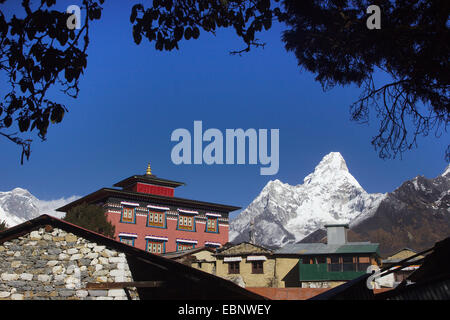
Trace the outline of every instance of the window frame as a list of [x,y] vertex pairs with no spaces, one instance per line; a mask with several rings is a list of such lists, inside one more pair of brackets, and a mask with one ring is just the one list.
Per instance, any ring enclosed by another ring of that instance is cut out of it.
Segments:
[[228,274],[240,274],[240,262],[242,261],[230,261],[232,262],[227,262],[228,264]]
[[[122,205],[121,213],[121,217],[120,222],[123,223],[136,224],[136,208],[132,206]],[[128,220],[128,217],[125,221],[124,218],[125,210],[132,210],[132,216],[131,220]]]
[[326,264],[327,262],[326,256],[322,256],[318,255],[320,256],[316,256],[315,259],[316,264]]
[[[152,210],[148,209],[147,214],[147,218],[146,225],[147,227],[158,228],[162,228],[166,229],[167,227],[167,215],[165,211],[160,211]],[[152,224],[155,222],[150,223],[150,214],[153,214],[152,218],[153,217],[154,217],[156,213],[158,216],[162,215],[162,224]]]
[[[342,272],[342,264],[341,257],[339,256],[331,256],[327,259],[329,259],[329,263],[327,264],[327,268],[328,272]],[[333,266],[339,266],[339,270],[333,270]],[[337,264],[336,262],[332,262],[332,259],[337,259]]]
[[[205,232],[210,233],[219,233],[219,224],[218,217],[214,217],[208,216],[206,217]],[[216,228],[212,229],[209,228],[209,224],[210,222],[214,222],[215,227]]]
[[310,256],[302,256],[301,259],[301,264],[307,265],[311,264],[315,264],[315,260],[314,257]]
[[[146,240],[146,244],[145,251],[154,254],[161,254],[165,253],[166,242],[165,240],[147,239]],[[151,244],[153,248],[153,245],[161,245],[161,252],[157,252],[149,251],[149,245]]]
[[[257,260],[255,261],[251,261],[252,267],[252,274],[264,274],[264,261],[262,260]],[[259,266],[260,264],[260,268]]]
[[[355,257],[353,256],[342,256],[342,271],[345,272],[355,272],[357,269],[357,265],[355,262]],[[350,261],[345,261],[347,260],[352,260]],[[349,268],[350,266],[350,270]]]
[[[195,243],[188,243],[184,242],[176,241],[176,251],[179,252],[187,250],[194,249],[195,247]],[[187,247],[185,249],[179,250],[179,246],[183,247],[183,246]]]
[[[123,236],[119,236],[119,242],[126,244],[134,247],[135,245],[135,241],[136,237],[127,236],[121,235]],[[131,245],[129,243],[121,241],[123,240],[131,240]]]
[[[358,271],[362,271],[367,272],[367,269],[370,267],[371,263],[371,257],[369,256],[358,256],[357,259],[357,269]],[[367,260],[367,262],[361,262],[365,260]]]
[[[196,232],[196,216],[194,215],[187,214],[183,213],[185,214],[178,214],[177,225],[177,230],[184,231],[192,232]],[[184,227],[184,223],[185,221],[187,225],[187,227]],[[180,225],[180,221],[184,222],[182,223]],[[189,227],[189,223],[191,224]]]

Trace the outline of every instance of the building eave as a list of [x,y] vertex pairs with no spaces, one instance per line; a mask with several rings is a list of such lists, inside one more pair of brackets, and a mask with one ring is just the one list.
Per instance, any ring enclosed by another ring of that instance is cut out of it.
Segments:
[[72,208],[83,203],[90,203],[99,202],[110,197],[120,197],[150,202],[154,202],[162,204],[187,207],[188,208],[209,210],[229,213],[236,210],[241,209],[240,207],[194,200],[175,197],[171,197],[137,192],[120,190],[111,188],[103,188],[96,191],[57,209],[58,212],[67,212]]

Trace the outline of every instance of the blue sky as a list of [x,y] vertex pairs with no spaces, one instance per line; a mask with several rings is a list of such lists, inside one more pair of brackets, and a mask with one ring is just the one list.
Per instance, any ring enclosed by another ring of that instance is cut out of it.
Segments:
[[[35,136],[30,160],[20,166],[20,149],[4,139],[0,139],[1,157],[0,191],[6,191],[16,187],[26,188],[38,198],[47,200],[76,195],[82,196],[104,187],[111,187],[115,182],[134,174],[144,174],[148,161],[158,177],[186,182],[186,186],[176,189],[176,196],[246,207],[258,194],[269,180],[276,179],[292,184],[302,183],[305,176],[311,172],[324,155],[332,151],[339,151],[345,159],[350,171],[368,192],[390,192],[406,180],[418,175],[434,178],[445,169],[444,153],[449,134],[437,139],[432,136],[418,139],[419,148],[403,154],[403,159],[381,160],[370,143],[378,128],[374,112],[370,125],[360,125],[351,121],[348,106],[359,97],[360,91],[357,87],[337,87],[325,93],[310,73],[300,72],[294,54],[286,52],[280,39],[281,28],[277,26],[260,37],[268,45],[263,49],[256,49],[240,57],[230,55],[228,51],[242,48],[243,44],[228,30],[218,32],[216,36],[201,34],[199,39],[181,43],[180,51],[158,52],[144,39],[139,47],[133,43],[129,18],[132,2],[106,1],[101,19],[91,26],[88,67],[80,82],[80,94],[76,100],[64,96],[58,99],[70,108],[63,122],[50,128],[47,141],[41,142]],[[180,127],[193,132],[193,120],[202,120],[204,130],[210,128],[227,129],[244,128],[267,129],[276,128],[280,130],[280,168],[276,175],[262,177],[259,173],[260,165],[174,165],[169,154],[175,143],[170,141],[171,132]],[[66,4],[58,3],[56,9],[63,11],[70,4],[77,4],[76,0]],[[0,82],[1,93],[6,90],[6,82]]]

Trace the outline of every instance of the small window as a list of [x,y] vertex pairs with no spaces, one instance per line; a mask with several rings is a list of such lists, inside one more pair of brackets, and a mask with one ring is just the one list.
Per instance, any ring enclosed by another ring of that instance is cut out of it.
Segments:
[[128,237],[123,236],[119,237],[120,242],[124,243],[131,246],[134,246],[134,237]]
[[341,269],[341,265],[340,260],[338,256],[333,256],[328,259],[330,259],[330,263],[328,266],[328,271],[334,272],[338,272],[342,271]]
[[178,225],[178,229],[182,230],[195,231],[194,224],[194,219],[196,219],[192,216],[187,216],[179,215]]
[[164,243],[163,241],[149,240],[147,242],[147,251],[156,254],[160,254],[165,252],[165,248]]
[[354,258],[351,256],[344,256],[343,258],[342,256],[343,262],[343,271],[356,271],[356,266],[354,262]]
[[149,211],[148,216],[148,226],[161,227],[165,227],[165,213],[163,212],[155,212]]
[[264,273],[263,270],[263,261],[252,261],[252,273],[256,274],[260,274]]
[[209,232],[218,232],[218,223],[217,218],[215,218],[207,217],[207,224],[206,231]]
[[307,256],[304,256],[301,258],[302,264],[311,264],[315,263],[312,261],[314,261],[311,257]]
[[178,242],[177,245],[177,251],[182,251],[192,249],[194,248],[194,244],[188,243],[182,243]]
[[234,262],[229,262],[228,265],[228,273],[231,274],[239,274],[240,272],[240,262],[238,261]]
[[135,221],[135,209],[130,207],[123,207],[122,213],[121,222],[134,223]]
[[325,264],[326,262],[326,257],[324,256],[319,256],[316,258],[317,264]]
[[370,265],[370,258],[366,256],[367,257],[362,256],[360,257],[358,257],[358,271],[361,271],[366,272],[367,270]]

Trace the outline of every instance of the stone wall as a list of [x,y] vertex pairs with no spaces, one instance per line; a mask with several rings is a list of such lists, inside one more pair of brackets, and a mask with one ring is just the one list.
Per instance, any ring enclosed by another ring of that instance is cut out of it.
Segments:
[[[123,282],[133,281],[124,253],[118,252],[76,236],[63,230],[46,227],[22,236],[0,244],[0,300],[46,299],[59,300],[65,299],[80,300],[84,299],[93,300],[122,300],[127,299],[124,289],[98,290],[86,290],[86,283]],[[138,299],[136,291],[132,289],[131,294],[134,299]]]

